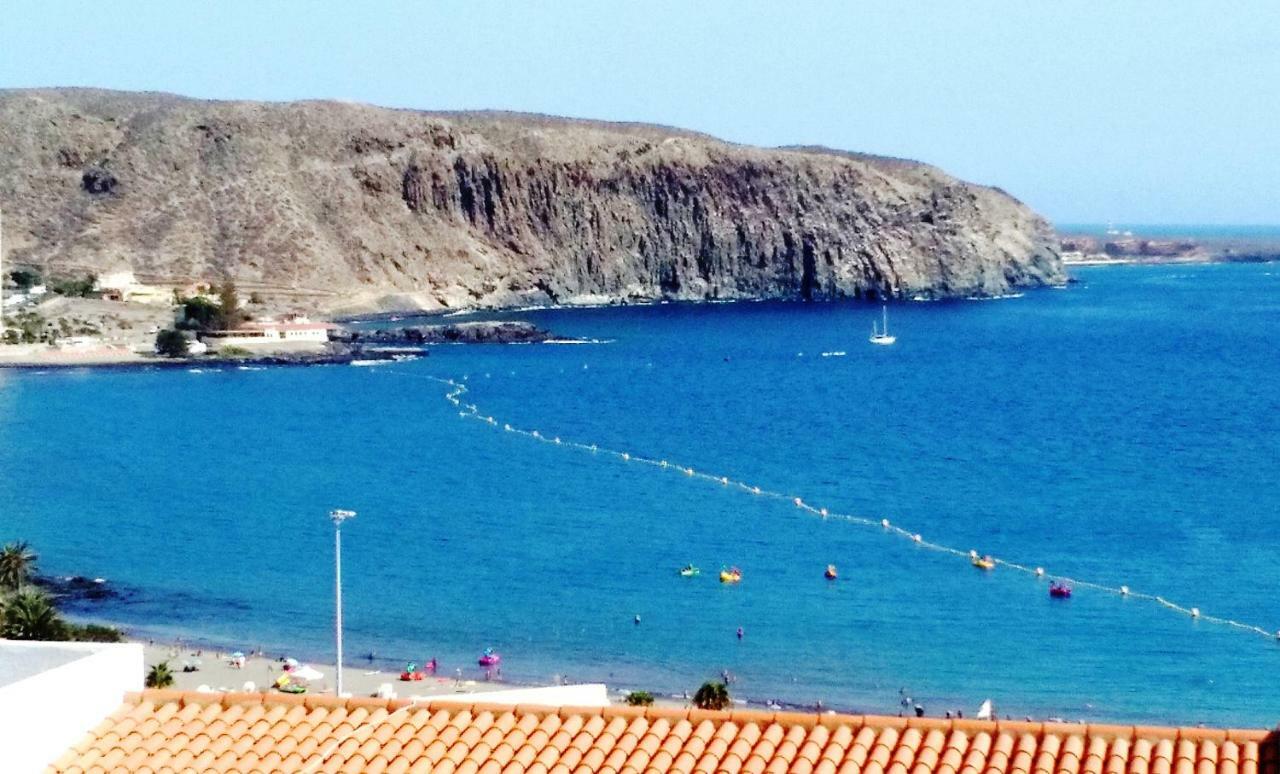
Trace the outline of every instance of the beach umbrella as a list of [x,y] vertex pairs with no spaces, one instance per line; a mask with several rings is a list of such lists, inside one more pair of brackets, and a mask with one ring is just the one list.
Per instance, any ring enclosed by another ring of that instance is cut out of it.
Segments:
[[311,681],[323,679],[323,673],[314,668],[309,665],[301,665],[291,671],[291,675],[296,678]]
[[976,718],[980,720],[991,720],[993,717],[993,705],[991,699],[986,699],[980,706]]
[[283,663],[285,669],[291,671],[299,667],[299,663],[296,659],[289,657],[291,658],[285,658]]

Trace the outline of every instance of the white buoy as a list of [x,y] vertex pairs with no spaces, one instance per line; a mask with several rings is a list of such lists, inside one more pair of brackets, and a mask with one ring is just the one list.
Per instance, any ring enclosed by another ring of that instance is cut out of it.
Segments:
[[1195,618],[1199,618],[1201,614],[1198,607],[1194,607],[1190,609],[1190,613],[1191,617]]
[[541,436],[540,435],[539,431],[535,430],[531,432],[531,435],[536,438]]
[[508,423],[509,424],[504,424],[504,430],[509,432],[512,431],[512,426]]
[[824,518],[825,518],[829,515],[828,510],[827,508],[821,508],[820,511],[820,515]]
[[665,460],[661,460],[659,465],[663,468],[667,468],[669,463]]
[[1044,568],[1040,567],[1035,568],[1035,573],[1037,577],[1043,577],[1045,573]]
[[559,444],[561,444],[561,440],[558,436],[554,438],[554,443],[558,445]]
[[918,533],[912,536],[913,541],[916,543],[921,543],[922,541],[922,536]]
[[1129,595],[1130,591],[1128,585],[1122,585],[1120,588],[1120,593],[1123,597]]
[[593,453],[597,451],[597,445],[593,444],[590,447],[590,449]]
[[754,494],[758,495],[761,494],[761,490],[759,486],[755,486],[752,490]]
[[629,454],[624,452],[621,456],[623,460],[630,460],[631,458]]
[[800,497],[796,497],[795,499],[794,497],[794,504],[798,507],[803,507],[803,501]]
[[977,553],[976,550],[971,549],[968,554],[971,559],[977,557]]
[[881,526],[886,529],[890,527],[890,521],[886,518],[885,518],[881,520]]
[[686,468],[684,472],[688,476],[692,476],[694,475],[694,471],[695,470],[690,467]]
[[728,485],[729,481],[727,477],[723,477],[719,480],[721,481],[722,485]]

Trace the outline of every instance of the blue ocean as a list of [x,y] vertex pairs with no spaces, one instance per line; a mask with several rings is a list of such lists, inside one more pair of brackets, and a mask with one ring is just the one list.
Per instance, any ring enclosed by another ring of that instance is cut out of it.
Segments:
[[[376,367],[0,372],[0,540],[31,540],[47,573],[105,577],[122,595],[78,611],[150,635],[331,659],[333,507],[359,512],[343,529],[347,654],[439,663],[474,676],[476,655],[487,645],[502,651],[505,677],[517,681],[588,680],[676,695],[728,670],[736,698],[895,713],[902,688],[934,716],[994,699],[1002,716],[1272,726],[1280,717],[1280,640],[1280,269],[1276,264],[1104,267],[1075,270],[1077,284],[1003,300],[896,304],[887,311],[897,345],[875,348],[866,339],[881,309],[863,304],[749,303],[535,311],[508,314],[591,344],[435,347],[426,359]],[[990,572],[879,527],[881,518],[935,543],[1047,571],[1043,580],[1001,564]],[[437,379],[455,379],[490,423],[462,417]],[[677,465],[787,495],[773,498],[683,472]],[[1050,599],[1049,578],[1078,578],[1071,600]],[[789,496],[872,525],[796,508]],[[718,583],[720,567],[742,568],[741,584]],[[558,445],[503,430],[506,424],[562,440]],[[666,469],[603,452],[671,462]],[[698,578],[678,576],[686,562],[703,568]],[[1137,595],[1157,595],[1199,617]],[[1086,584],[1133,590],[1127,598]]]

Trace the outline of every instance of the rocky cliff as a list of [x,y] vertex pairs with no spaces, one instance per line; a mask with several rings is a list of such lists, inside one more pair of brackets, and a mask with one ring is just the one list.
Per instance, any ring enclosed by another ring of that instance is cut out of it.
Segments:
[[999,190],[963,182],[925,164],[810,148],[768,149],[740,146],[677,129],[495,113],[437,114],[331,102],[288,103],[206,102],[166,95],[85,90],[0,90],[0,195],[8,260],[59,270],[132,268],[140,276],[166,280],[231,278],[244,285],[312,295],[327,308],[431,309],[649,299],[804,298],[990,295],[1065,279],[1051,227],[1031,210]]

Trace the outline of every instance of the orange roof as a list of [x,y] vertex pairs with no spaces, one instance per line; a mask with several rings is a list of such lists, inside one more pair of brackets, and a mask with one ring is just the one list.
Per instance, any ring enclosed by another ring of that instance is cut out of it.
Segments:
[[152,691],[128,695],[120,708],[48,769],[53,772],[144,771],[430,772],[468,774],[610,772],[800,772],[824,774],[1276,774],[1279,734],[1263,731],[903,718],[748,711],[717,712],[661,708],[560,708],[442,703],[234,693],[216,694]]

